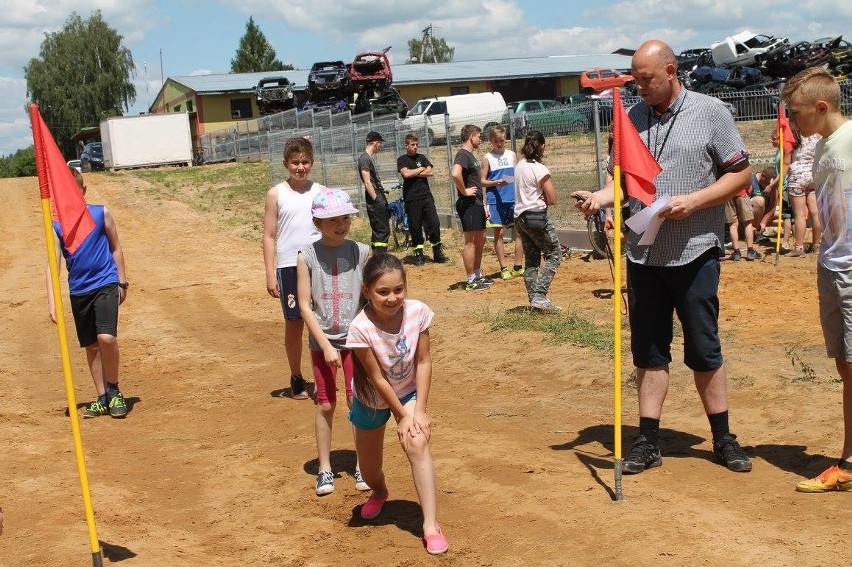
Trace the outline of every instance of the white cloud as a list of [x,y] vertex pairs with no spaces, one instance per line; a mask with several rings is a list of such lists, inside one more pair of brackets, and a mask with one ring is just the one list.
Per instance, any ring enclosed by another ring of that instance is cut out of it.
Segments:
[[198,70],[194,70],[189,73],[190,76],[200,76],[209,75],[213,73],[214,72],[208,69],[196,69]]
[[0,77],[0,155],[7,155],[20,148],[27,147],[33,143],[26,108],[25,84],[23,79]]

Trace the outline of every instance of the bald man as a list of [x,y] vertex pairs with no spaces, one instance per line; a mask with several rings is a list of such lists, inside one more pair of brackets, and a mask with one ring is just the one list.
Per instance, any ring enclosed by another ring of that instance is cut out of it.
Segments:
[[[631,108],[628,116],[663,171],[656,177],[657,196],[669,194],[673,198],[660,213],[664,221],[652,245],[638,245],[641,235],[629,231],[627,249],[628,288],[633,362],[637,370],[639,403],[639,434],[623,463],[623,472],[634,474],[663,464],[658,436],[662,408],[669,387],[673,317],[676,312],[684,333],[684,364],[690,368],[711,427],[714,453],[722,464],[734,472],[750,472],[752,464],[728,426],[727,382],[718,330],[720,257],[723,249],[724,203],[750,183],[751,170],[747,152],[730,113],[718,99],[684,89],[677,77],[677,63],[672,49],[662,41],[652,40],[643,43],[632,58],[632,70],[642,101]],[[613,183],[594,193],[578,191],[586,200],[576,204],[586,215],[613,204]],[[643,207],[639,200],[628,198],[633,215]]]

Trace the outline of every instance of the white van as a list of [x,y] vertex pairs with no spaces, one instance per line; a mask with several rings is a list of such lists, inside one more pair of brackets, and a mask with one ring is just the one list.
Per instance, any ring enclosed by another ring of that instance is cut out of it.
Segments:
[[737,34],[727,37],[723,41],[714,43],[710,45],[711,54],[714,64],[718,66],[741,65],[755,65],[760,56],[769,53],[784,49],[789,45],[788,39],[755,34],[746,30]]
[[[485,92],[479,93],[427,98],[419,100],[407,113],[405,118],[402,122],[404,127],[420,134],[427,128],[430,140],[459,136],[462,127],[467,124],[473,124],[487,131],[493,126],[500,123],[507,108],[505,101],[500,92]],[[449,133],[446,127],[445,114],[449,123]]]

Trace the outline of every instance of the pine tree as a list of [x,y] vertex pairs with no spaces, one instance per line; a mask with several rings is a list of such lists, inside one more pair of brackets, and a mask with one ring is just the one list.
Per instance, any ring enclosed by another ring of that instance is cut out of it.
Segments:
[[76,157],[72,136],[83,127],[97,126],[103,118],[122,115],[136,99],[136,90],[131,80],[134,73],[134,65],[131,53],[122,43],[123,38],[103,20],[100,11],[95,11],[86,21],[73,11],[61,31],[45,34],[38,58],[33,58],[25,68],[28,97],[39,105],[40,111],[63,153],[70,158]]
[[240,41],[235,56],[231,61],[231,73],[239,73],[292,70],[293,66],[284,64],[276,58],[276,52],[263,33],[255,23],[251,16],[246,25],[246,30]]

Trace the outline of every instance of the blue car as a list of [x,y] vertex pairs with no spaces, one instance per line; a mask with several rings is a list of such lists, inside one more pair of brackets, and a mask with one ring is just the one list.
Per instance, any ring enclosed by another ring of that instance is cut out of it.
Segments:
[[83,172],[89,172],[93,171],[104,170],[104,159],[102,146],[101,142],[92,142],[85,145],[80,156],[80,165]]

